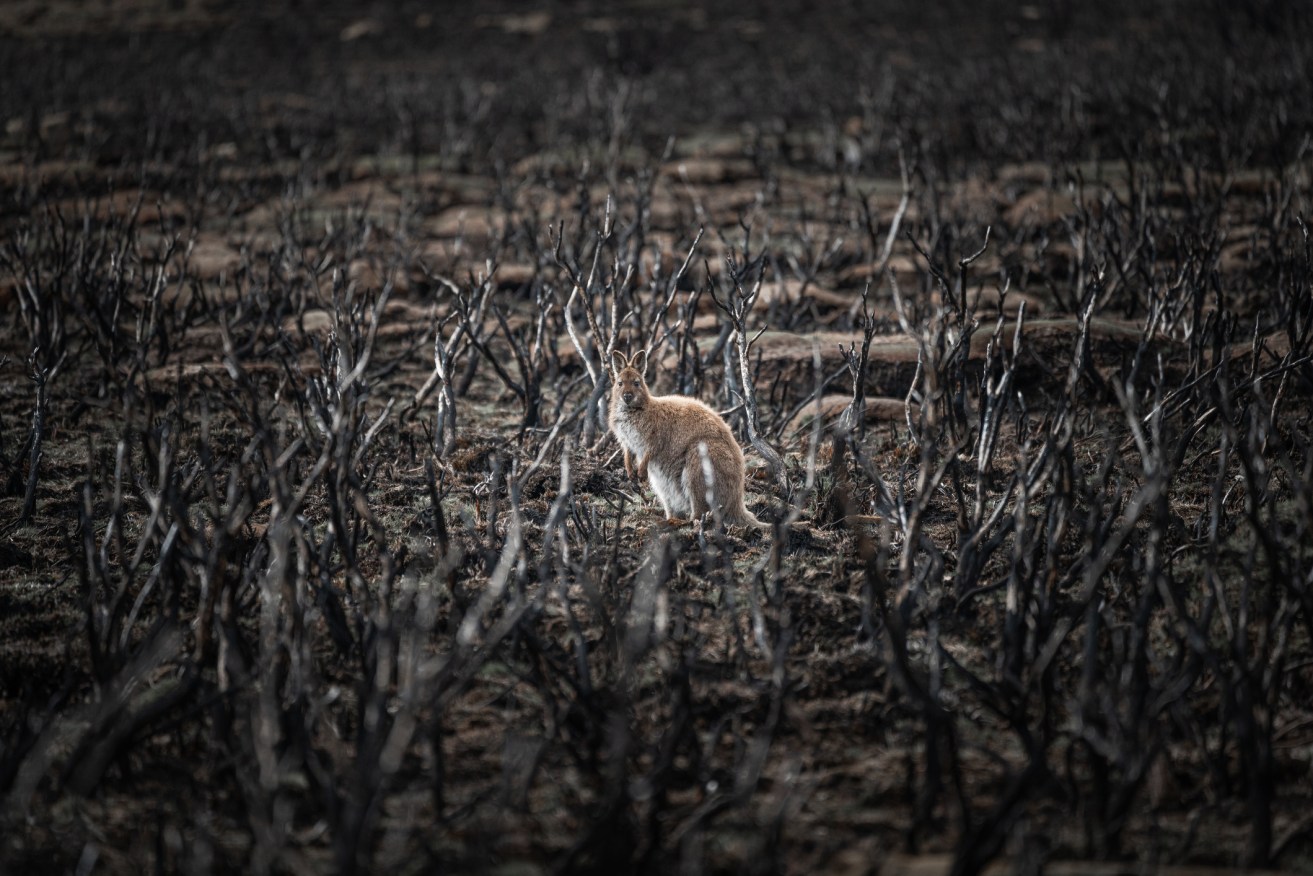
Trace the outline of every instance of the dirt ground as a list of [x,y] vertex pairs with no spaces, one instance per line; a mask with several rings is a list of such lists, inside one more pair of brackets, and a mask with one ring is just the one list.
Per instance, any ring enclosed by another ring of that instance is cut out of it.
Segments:
[[[418,3],[16,2],[0,7],[0,618],[0,870],[7,872],[913,872],[1187,872],[1173,867],[1313,868],[1313,646],[1313,248],[1309,244],[1312,32],[1296,4],[962,4],[766,4],[750,13],[671,2],[490,4],[455,11]],[[770,530],[666,522],[651,490],[629,478],[604,423],[607,349],[651,349],[653,390],[696,395],[723,412],[746,449],[749,505]]]

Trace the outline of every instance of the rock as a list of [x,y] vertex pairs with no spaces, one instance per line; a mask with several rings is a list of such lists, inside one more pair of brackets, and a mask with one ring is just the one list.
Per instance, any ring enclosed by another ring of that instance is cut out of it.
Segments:
[[[836,421],[848,408],[852,400],[851,394],[830,394],[822,397],[817,404],[809,405],[797,414],[789,424],[788,431],[795,434],[802,432],[810,427],[819,410],[824,425],[828,425]],[[866,397],[864,407],[864,418],[867,422],[874,421],[891,421],[902,422],[906,414],[906,406],[905,399],[886,397]]]
[[1022,193],[1003,209],[1002,218],[1010,227],[1016,227],[1026,224],[1048,225],[1074,213],[1076,209],[1075,199],[1069,194],[1042,188],[1036,188]]
[[662,175],[693,185],[714,185],[757,178],[758,174],[751,161],[743,158],[706,157],[674,160],[663,165],[660,171]]

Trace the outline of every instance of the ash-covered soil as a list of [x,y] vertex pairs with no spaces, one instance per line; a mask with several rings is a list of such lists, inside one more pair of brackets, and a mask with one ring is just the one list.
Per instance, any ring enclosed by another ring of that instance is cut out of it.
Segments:
[[[978,872],[991,863],[1026,872],[1241,865],[1299,872],[1313,865],[1313,455],[1313,251],[1308,234],[1313,105],[1309,23],[1296,4],[936,4],[768,4],[749,13],[670,3],[481,4],[464,12],[414,4],[5,3],[0,13],[0,602],[0,869],[15,872]],[[651,350],[653,389],[695,395],[722,411],[747,451],[749,506],[772,530],[667,523],[650,489],[629,479],[605,423],[609,350]]]

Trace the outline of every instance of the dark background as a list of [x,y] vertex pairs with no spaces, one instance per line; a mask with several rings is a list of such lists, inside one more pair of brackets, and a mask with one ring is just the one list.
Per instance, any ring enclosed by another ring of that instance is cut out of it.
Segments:
[[[233,142],[250,157],[327,157],[377,152],[446,149],[478,170],[547,148],[611,136],[615,94],[624,92],[625,138],[659,154],[668,136],[746,123],[763,130],[838,128],[854,117],[868,121],[862,161],[878,167],[896,155],[896,139],[943,165],[979,169],[1007,160],[1071,161],[1154,148],[1154,108],[1190,132],[1183,145],[1222,161],[1238,129],[1257,128],[1251,161],[1280,163],[1292,158],[1310,114],[1309,18],[1296,3],[1054,3],[1025,4],[979,2],[698,4],[654,3],[433,4],[5,3],[0,49],[9,144],[42,152],[87,154],[103,162],[183,157],[203,143]],[[68,136],[40,128],[42,116],[69,112]]]

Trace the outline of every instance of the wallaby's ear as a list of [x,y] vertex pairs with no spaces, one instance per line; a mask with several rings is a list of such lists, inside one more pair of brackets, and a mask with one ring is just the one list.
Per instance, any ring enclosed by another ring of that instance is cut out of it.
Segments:
[[638,371],[640,375],[644,375],[647,365],[647,350],[640,350],[632,356],[629,363],[631,367]]
[[612,362],[614,373],[618,374],[622,370],[628,365],[625,355],[621,351],[617,350],[612,352]]

